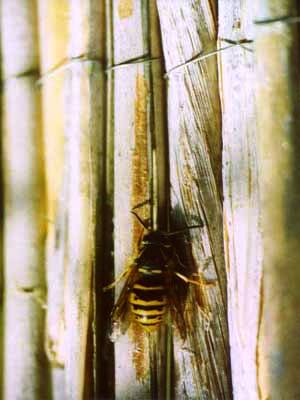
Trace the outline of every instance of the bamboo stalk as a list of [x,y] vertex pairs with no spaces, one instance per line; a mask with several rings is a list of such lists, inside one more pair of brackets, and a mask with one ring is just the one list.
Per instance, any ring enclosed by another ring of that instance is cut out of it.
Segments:
[[[152,180],[152,191],[151,195],[152,203],[152,220],[153,228],[167,232],[170,228],[170,187],[169,176],[167,122],[166,91],[166,86],[163,77],[164,69],[158,13],[157,6],[149,7],[149,27],[148,38],[150,58],[157,61],[150,64],[148,74],[151,86],[150,99],[150,126],[152,158],[150,176]],[[166,325],[161,327],[158,331],[156,336],[154,333],[151,338],[149,336],[149,352],[151,391],[152,398],[161,399],[169,399],[168,394],[171,390],[172,360],[172,337],[170,327]]]
[[[89,103],[90,121],[84,123],[82,134],[85,134],[84,130],[91,124],[90,132],[91,136],[90,147],[95,153],[90,163],[95,164],[91,167],[93,176],[88,178],[95,191],[91,195],[94,228],[92,227],[95,245],[93,250],[92,277],[92,287],[82,287],[82,294],[92,290],[90,318],[88,335],[86,339],[86,343],[93,342],[88,347],[86,353],[86,360],[82,359],[82,373],[85,373],[85,398],[90,396],[101,397],[102,384],[105,380],[104,375],[109,368],[102,363],[101,355],[104,338],[103,334],[105,322],[103,315],[106,311],[102,305],[103,299],[102,293],[103,281],[102,275],[104,255],[102,235],[104,231],[104,216],[108,217],[104,211],[104,206],[106,199],[104,192],[105,156],[105,141],[104,137],[105,123],[105,99],[105,78],[103,69],[105,45],[105,2],[94,1],[80,2],[73,0],[71,4],[70,20],[71,26],[71,33],[69,49],[69,59],[83,61],[88,60],[89,64],[82,64],[84,73],[87,73],[90,97],[84,101]],[[65,371],[71,375],[70,388],[75,384],[77,364],[72,362],[68,371]],[[84,121],[85,106],[84,102],[79,105],[83,108],[81,120]],[[70,325],[70,334],[75,327]],[[80,318],[84,321],[84,312]],[[71,114],[76,111],[71,107]],[[80,347],[77,352],[80,356]],[[85,168],[83,164],[82,168],[83,172]],[[83,123],[78,121],[80,126]],[[72,160],[70,165],[72,169]]]
[[70,71],[70,98],[68,106],[68,113],[73,116],[68,128],[69,180],[68,262],[66,268],[65,302],[66,330],[66,393],[69,399],[83,399],[85,380],[85,371],[87,338],[89,325],[92,317],[92,297],[91,293],[92,283],[92,270],[95,260],[95,242],[96,200],[98,195],[100,163],[101,128],[103,112],[102,107],[102,100],[99,94],[103,91],[102,80],[102,72],[99,64],[90,61],[73,65]]
[[64,278],[65,270],[67,238],[68,192],[68,173],[66,161],[65,138],[65,130],[63,88],[65,81],[65,73],[60,73],[50,79],[43,80],[42,93],[43,117],[43,132],[45,148],[46,185],[47,189],[47,212],[46,216],[47,228],[46,255],[47,290],[47,303],[46,326],[45,344],[47,355],[51,365],[52,383],[52,391],[57,395],[53,399],[60,399],[64,394],[64,384],[65,376],[63,368],[65,361],[65,318],[64,295]]
[[[114,209],[115,234],[114,247],[116,277],[123,271],[131,257],[137,254],[137,244],[143,229],[137,220],[130,214],[131,208],[145,203],[136,210],[142,219],[156,228],[162,217],[167,201],[165,193],[166,177],[166,147],[164,143],[163,85],[160,61],[161,54],[158,31],[158,21],[154,2],[130,2],[109,2],[110,19],[107,26],[113,26],[111,38],[108,74],[108,84],[113,93],[113,118],[108,121],[110,125],[108,135],[114,135]],[[149,398],[153,388],[153,379],[149,357],[149,339],[139,326],[132,324],[127,335],[121,336],[115,344],[115,398]],[[156,204],[152,208],[149,199]],[[120,291],[117,287],[116,300]]]
[[[142,203],[149,198],[148,177],[147,141],[146,120],[147,116],[146,105],[148,93],[147,82],[144,76],[144,66],[137,66],[127,70],[114,72],[115,94],[114,102],[115,110],[115,162],[115,177],[114,181],[115,191],[114,209],[115,233],[115,272],[117,276],[121,273],[134,253],[136,244],[142,232],[131,216],[130,211],[135,205]],[[130,330],[129,335],[122,335],[115,344],[115,365],[116,399],[140,397],[148,397],[150,381],[148,373],[149,367],[147,358],[148,350],[148,344],[147,339],[143,333]],[[138,181],[140,187],[144,187],[139,196],[135,193],[137,200],[132,200],[134,180]],[[138,162],[138,153],[143,152],[143,157],[139,166],[132,170]],[[140,136],[140,142],[135,144],[135,133]],[[141,214],[143,219],[146,219],[145,207]],[[120,291],[116,290],[116,299]],[[116,109],[119,113],[116,119]],[[125,88],[124,79],[126,83]]]
[[[143,231],[130,213],[132,208],[150,198],[150,190],[148,182],[149,172],[149,155],[147,151],[149,140],[147,133],[148,127],[147,105],[150,87],[149,82],[145,76],[144,63],[133,64],[123,68],[113,70],[114,90],[114,241],[115,273],[117,277],[124,269],[136,250],[136,242]],[[148,351],[148,342],[144,333],[131,328],[127,334],[119,337],[115,345],[115,393],[116,399],[131,398],[149,398],[150,386]],[[112,2],[113,33],[113,55],[114,65],[128,62],[145,56],[146,49],[143,40],[144,21],[143,16],[147,11],[144,4],[133,1],[128,9],[125,1],[120,3]],[[141,217],[145,219],[149,217],[149,206],[139,209]],[[116,300],[120,292],[120,288],[116,287]]]
[[[92,325],[93,313],[92,304],[94,300],[92,296],[93,284],[92,275],[95,264],[95,249],[100,243],[101,223],[100,219],[101,202],[99,191],[102,184],[103,100],[103,83],[104,77],[101,62],[103,55],[103,11],[101,3],[96,1],[82,2],[52,2],[42,1],[40,5],[40,23],[43,75],[40,82],[43,86],[45,136],[46,140],[48,197],[48,212],[49,216],[47,256],[49,293],[48,298],[47,338],[48,350],[53,367],[52,372],[54,385],[53,396],[77,399],[93,396],[93,344]],[[64,366],[64,371],[60,374],[55,366]],[[53,169],[53,161],[57,167]]]
[[[4,368],[4,399],[11,399],[19,398],[30,399],[46,398],[45,390],[47,386],[47,366],[44,351],[44,311],[42,306],[45,296],[44,262],[45,210],[40,128],[39,123],[39,97],[34,86],[35,78],[29,77],[23,78],[11,78],[5,83],[4,94],[4,173],[5,213],[4,238],[5,295]],[[23,118],[16,118],[19,112]]]
[[[196,271],[204,275],[204,278],[217,281],[213,287],[202,287],[200,299],[192,287],[187,301],[185,317],[189,328],[188,338],[184,346],[175,336],[174,340],[175,373],[176,379],[173,397],[179,399],[185,397],[194,398],[231,399],[230,375],[226,313],[226,280],[223,249],[221,189],[221,155],[220,106],[219,101],[216,57],[208,57],[204,60],[183,65],[202,53],[207,54],[216,48],[216,26],[214,2],[175,2],[162,0],[157,2],[159,12],[168,82],[168,108],[172,221],[178,226],[198,224],[202,220],[205,226],[200,230],[191,230],[190,237],[193,263]],[[208,326],[207,320],[196,305],[198,298],[210,316]]]
[[44,74],[53,70],[64,63],[67,58],[69,31],[69,15],[70,9],[69,0],[39,0],[38,3],[39,33],[41,57],[41,72]]
[[[71,2],[70,31],[70,53],[72,58],[79,57],[78,61],[69,65],[69,81],[66,87],[67,114],[73,117],[67,122],[68,148],[69,182],[68,262],[66,271],[65,292],[66,318],[66,341],[67,345],[66,358],[66,396],[71,399],[79,399],[92,396],[92,355],[89,344],[94,338],[90,333],[93,316],[92,274],[95,265],[96,245],[96,224],[101,227],[101,221],[98,214],[102,207],[102,200],[100,196],[103,179],[103,164],[104,112],[103,108],[104,84],[104,72],[100,60],[103,60],[104,45],[102,41],[104,28],[103,17],[104,11],[97,1],[92,0],[88,2]],[[102,239],[97,236],[98,241]]]
[[[115,369],[114,360],[114,346],[109,337],[111,312],[114,300],[113,293],[103,293],[103,287],[114,280],[114,256],[113,217],[114,177],[114,129],[113,118],[114,110],[113,101],[114,85],[113,74],[106,73],[106,85],[105,89],[106,93],[106,111],[104,153],[104,170],[103,201],[103,206],[102,210],[103,214],[102,226],[103,230],[103,249],[97,248],[101,253],[100,258],[97,251],[96,256],[97,260],[101,259],[101,263],[97,264],[95,275],[95,287],[100,289],[101,293],[95,298],[95,310],[96,336],[95,345],[96,349],[95,366],[96,371],[95,384],[95,394],[97,398],[114,398],[114,373]],[[111,2],[106,0],[105,3],[105,32],[106,54],[106,65],[113,65],[112,17],[111,19],[112,6]]]
[[45,167],[47,202],[47,213],[46,217],[47,225],[46,256],[47,290],[47,307],[45,344],[47,355],[51,365],[51,393],[54,400],[65,397],[65,372],[63,368],[65,361],[65,316],[64,293],[65,264],[67,260],[67,229],[68,207],[68,168],[66,146],[66,119],[67,121],[64,93],[66,74],[65,70],[57,70],[52,76],[50,71],[55,71],[58,65],[62,65],[67,56],[67,46],[69,38],[68,23],[69,6],[67,1],[51,1],[43,0],[38,2],[39,20],[39,36],[41,75],[39,82],[42,94],[43,120],[43,131],[45,154]]
[[86,58],[92,60],[102,60],[104,49],[105,48],[104,43],[105,38],[104,35],[105,31],[104,26],[104,10],[105,12],[104,2],[91,0],[83,2],[76,0],[71,0],[70,5],[70,15],[71,31],[69,47],[69,58]]
[[4,276],[5,280],[4,297],[4,368],[3,399],[34,399],[47,398],[48,381],[47,366],[44,350],[44,312],[42,305],[45,292],[44,259],[45,215],[44,173],[40,118],[40,97],[35,85],[38,72],[37,27],[35,1],[2,1],[1,6],[2,46],[3,58],[3,136],[4,211]]
[[37,43],[37,19],[35,1],[33,0],[20,1],[16,0],[11,1],[5,0],[2,3],[2,12],[1,17],[3,21],[2,30],[2,38],[3,48],[2,52],[3,56],[2,71],[3,79],[7,79],[9,77],[18,76],[29,72],[38,73],[38,52]]
[[260,297],[260,316],[257,349],[257,373],[259,398],[299,398],[298,375],[300,364],[300,354],[298,333],[299,325],[296,315],[300,302],[299,283],[299,261],[300,257],[299,242],[299,204],[300,182],[298,163],[299,145],[299,26],[290,22],[289,17],[299,16],[299,4],[295,1],[263,1],[256,4],[255,25],[257,71],[256,102],[258,126],[259,166],[259,176],[261,207],[261,216],[260,223],[262,231],[263,259],[263,272]]
[[[258,327],[261,269],[261,237],[259,227],[259,202],[255,106],[254,89],[255,76],[253,47],[252,43],[244,43],[243,47],[237,45],[219,53],[219,72],[222,109],[223,168],[224,206],[224,240],[228,278],[228,310],[233,388],[234,397],[238,399],[254,399],[258,398],[256,351]],[[253,16],[253,6],[251,2],[219,1],[219,49],[228,46],[228,42],[251,41],[254,35]]]

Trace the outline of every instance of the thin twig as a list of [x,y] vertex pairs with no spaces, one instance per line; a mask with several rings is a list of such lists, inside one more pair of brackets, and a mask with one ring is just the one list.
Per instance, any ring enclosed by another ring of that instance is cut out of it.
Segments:
[[290,24],[299,23],[300,21],[300,16],[278,16],[280,17],[269,18],[271,19],[255,20],[254,23],[256,25],[267,25],[280,22],[281,23],[285,23]]
[[[205,53],[201,52],[201,53],[193,57],[189,60],[172,68],[164,75],[165,79],[168,79],[171,74],[175,72],[179,72],[182,69],[191,65],[202,61],[203,60],[213,56],[221,52],[229,49],[233,47],[239,46],[243,48],[244,50],[252,52],[252,50],[244,46],[243,45],[244,41],[235,41],[237,42],[226,40],[228,39],[224,39],[224,41],[231,43],[230,45],[222,48],[218,49]],[[247,41],[248,44],[251,41]]]
[[109,66],[105,69],[105,72],[108,72],[113,71],[117,69],[123,68],[139,64],[149,64],[153,62],[160,61],[163,59],[160,57],[154,57],[152,58],[147,56],[145,57],[140,57],[117,64]]

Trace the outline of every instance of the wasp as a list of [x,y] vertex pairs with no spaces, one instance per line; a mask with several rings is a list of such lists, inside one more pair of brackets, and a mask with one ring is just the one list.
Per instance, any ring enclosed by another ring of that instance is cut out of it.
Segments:
[[178,256],[174,239],[187,230],[204,227],[201,225],[193,225],[177,231],[171,232],[166,232],[159,230],[155,230],[148,228],[143,220],[135,212],[131,211],[144,228],[144,232],[138,244],[138,255],[115,281],[103,289],[106,291],[112,288],[122,279],[126,279],[125,283],[118,299],[112,311],[112,325],[113,331],[112,340],[114,340],[114,331],[125,333],[130,323],[134,321],[140,325],[145,331],[150,332],[157,330],[166,320],[167,311],[170,311],[171,317],[177,326],[183,340],[186,336],[186,327],[184,319],[184,307],[182,299],[182,291],[180,287],[182,283],[200,285],[202,284],[202,280],[191,279],[183,273],[185,268]]

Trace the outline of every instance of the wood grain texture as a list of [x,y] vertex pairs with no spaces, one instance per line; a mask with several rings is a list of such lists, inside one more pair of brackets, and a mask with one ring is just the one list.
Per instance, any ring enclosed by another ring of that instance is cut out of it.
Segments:
[[190,295],[186,308],[186,318],[190,328],[190,334],[184,347],[175,337],[174,350],[176,370],[175,398],[188,398],[231,399],[228,333],[226,318],[226,276],[223,250],[221,168],[221,121],[216,58],[212,57],[186,67],[176,68],[202,52],[205,53],[214,49],[216,45],[216,28],[215,11],[211,2],[188,1],[184,2],[176,2],[160,0],[158,5],[166,67],[168,74],[168,111],[172,218],[174,224],[192,225],[203,221],[204,225],[202,229],[191,231],[189,239],[196,271],[208,279],[215,280],[215,285],[202,287],[200,300],[209,312],[209,322],[195,305],[200,293],[190,287]]
[[[237,46],[219,53],[220,88],[222,108],[223,166],[224,214],[224,238],[226,258],[226,265],[228,273],[228,310],[233,388],[234,397],[238,399],[256,399],[258,394],[256,363],[256,352],[259,318],[261,274],[261,259],[262,255],[261,234],[259,227],[259,204],[256,119],[254,89],[255,91],[254,45],[250,43],[244,45],[248,50],[243,47]],[[229,43],[225,40],[238,41],[245,40],[249,41],[254,39],[253,6],[251,2],[245,1],[219,1],[219,48],[223,48]]]
[[300,303],[299,288],[299,223],[299,210],[300,179],[298,166],[299,142],[299,25],[284,21],[272,22],[273,19],[299,15],[299,4],[295,1],[264,1],[256,2],[255,25],[257,74],[256,97],[258,128],[260,197],[261,201],[261,216],[260,221],[262,232],[263,256],[263,275],[260,302],[260,320],[257,351],[257,373],[259,388],[259,395],[261,399],[299,398],[298,376],[300,364],[299,337],[299,321],[296,315]]

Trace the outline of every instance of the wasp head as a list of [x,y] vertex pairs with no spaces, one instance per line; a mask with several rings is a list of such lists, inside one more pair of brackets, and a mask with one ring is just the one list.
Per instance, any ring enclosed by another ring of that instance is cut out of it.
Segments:
[[160,231],[150,231],[146,233],[145,234],[143,238],[142,243],[144,246],[153,245],[161,246],[166,247],[170,247],[170,241],[166,234],[164,232]]

